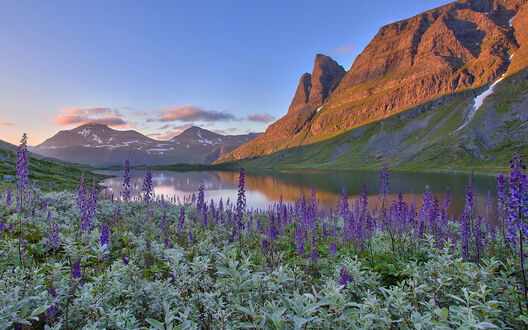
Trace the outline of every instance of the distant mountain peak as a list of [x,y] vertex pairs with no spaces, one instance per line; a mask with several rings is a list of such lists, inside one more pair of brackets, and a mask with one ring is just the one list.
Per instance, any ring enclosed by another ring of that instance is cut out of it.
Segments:
[[122,165],[128,158],[133,165],[148,165],[179,163],[210,163],[216,159],[225,152],[231,151],[242,144],[256,138],[259,134],[224,136],[196,126],[192,126],[177,136],[168,141],[159,141],[148,137],[134,130],[115,130],[103,124],[95,123],[86,123],[70,130],[63,130],[34,148],[34,152],[59,159],[74,162],[96,166]]

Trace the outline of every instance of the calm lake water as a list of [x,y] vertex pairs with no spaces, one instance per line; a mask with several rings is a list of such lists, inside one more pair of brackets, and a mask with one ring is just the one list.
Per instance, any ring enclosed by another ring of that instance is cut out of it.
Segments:
[[[369,207],[372,208],[379,203],[378,199],[379,189],[379,173],[370,172],[314,171],[278,171],[274,172],[264,172],[246,173],[246,194],[248,208],[267,210],[270,205],[278,201],[282,197],[285,202],[294,202],[300,198],[301,190],[309,197],[314,187],[321,205],[325,204],[327,208],[335,206],[343,187],[347,189],[350,200],[358,198],[362,190],[362,185],[366,184],[369,194]],[[237,194],[238,172],[214,171],[186,172],[160,171],[153,171],[153,182],[155,194],[182,200],[197,192],[201,183],[205,185],[205,197],[207,202],[213,199],[217,203],[222,197],[225,203],[228,199],[236,203]],[[462,211],[465,201],[466,185],[469,176],[457,174],[391,173],[390,172],[390,195],[389,200],[395,199],[400,191],[409,202],[415,197],[418,207],[421,203],[425,185],[429,185],[433,195],[437,196],[441,205],[444,198],[445,188],[450,187],[452,194],[452,200],[449,213],[457,217]],[[473,182],[477,214],[485,215],[487,194],[490,190],[495,203],[495,178],[491,176],[473,176]],[[101,173],[117,176],[106,180],[102,184],[117,197],[122,190],[122,171],[101,171]],[[145,174],[145,171],[131,171],[131,182],[134,196],[139,196]]]

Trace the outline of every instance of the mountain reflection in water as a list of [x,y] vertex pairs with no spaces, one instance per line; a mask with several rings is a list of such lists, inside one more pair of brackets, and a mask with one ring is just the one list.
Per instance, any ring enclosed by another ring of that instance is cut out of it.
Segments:
[[[369,209],[379,204],[379,174],[374,172],[326,171],[268,171],[264,172],[246,173],[246,194],[248,208],[267,210],[269,206],[283,198],[284,202],[294,202],[300,198],[302,191],[308,200],[314,187],[319,203],[328,209],[335,206],[344,187],[348,191],[349,201],[359,198],[364,183],[369,193]],[[205,188],[205,199],[209,202],[212,198],[216,203],[222,198],[225,203],[229,198],[233,203],[237,197],[238,172],[220,171],[178,172],[174,171],[152,171],[155,194],[182,201],[197,193],[201,182]],[[452,197],[449,213],[458,217],[464,207],[466,186],[469,176],[461,174],[392,173],[390,173],[390,189],[389,202],[398,198],[398,192],[402,193],[405,200],[410,203],[414,198],[418,207],[420,207],[425,185],[429,185],[432,193],[437,197],[441,206],[444,196],[445,189],[450,186]],[[475,176],[473,180],[476,214],[485,215],[487,194],[489,190],[495,197],[495,178],[488,176]],[[103,185],[117,197],[122,190],[122,171],[99,171],[102,173],[117,176],[104,180]],[[145,171],[131,171],[132,196],[140,196]]]

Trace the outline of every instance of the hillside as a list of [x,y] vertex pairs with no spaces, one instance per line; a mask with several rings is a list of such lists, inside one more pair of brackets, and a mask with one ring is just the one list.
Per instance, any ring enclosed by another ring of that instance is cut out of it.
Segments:
[[[467,166],[492,167],[495,161],[493,153],[507,157],[514,148],[524,150],[528,147],[525,97],[528,92],[526,84],[526,68],[528,64],[528,2],[519,0],[466,0],[454,2],[405,20],[384,26],[356,59],[345,76],[336,75],[334,68],[324,67],[323,74],[337,76],[326,97],[319,98],[320,102],[307,102],[302,111],[292,112],[303,91],[312,92],[305,87],[307,74],[303,75],[289,111],[284,117],[272,124],[262,136],[221,157],[220,162],[265,157],[246,163],[250,166],[324,167],[343,168],[367,167],[364,162],[383,158],[400,167],[418,169],[423,167],[423,160],[430,160],[428,167],[455,169]],[[512,128],[516,129],[516,139],[503,137]],[[316,58],[312,76],[321,67],[319,54]],[[433,153],[450,150],[448,154],[438,155]],[[301,158],[296,157],[302,149],[304,153]],[[488,93],[476,98],[492,86]],[[325,56],[326,61],[334,61]]]
[[[54,159],[48,158],[29,152],[28,156],[29,178],[31,183],[34,183],[44,190],[51,190],[56,188],[65,189],[72,189],[76,187],[83,172],[84,172],[88,181],[94,178],[98,180],[104,178],[105,176],[91,173],[92,168],[82,165],[69,163]],[[15,184],[16,180],[16,147],[6,142],[0,140],[0,187],[4,188],[10,183]]]
[[514,152],[520,152],[524,158],[528,157],[528,69],[502,80],[466,125],[467,115],[474,110],[474,91],[467,91],[445,97],[382,120],[367,124],[318,143],[286,149],[256,159],[240,161],[241,165],[248,167],[292,169],[310,168],[317,169],[378,169],[385,159],[391,168],[403,170],[456,171],[468,172],[474,170],[482,172],[496,172],[507,169],[508,161]]

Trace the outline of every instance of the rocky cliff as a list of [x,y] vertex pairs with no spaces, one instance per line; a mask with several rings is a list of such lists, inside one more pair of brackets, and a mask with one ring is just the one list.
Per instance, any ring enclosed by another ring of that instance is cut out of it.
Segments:
[[[221,160],[237,160],[266,155],[280,150],[313,144],[426,104],[441,106],[447,97],[463,94],[468,91],[475,96],[502,77],[512,76],[528,68],[528,4],[526,0],[461,0],[426,12],[411,18],[382,27],[374,38],[356,59],[348,72],[344,73],[336,63],[328,58],[318,54],[312,75],[304,74],[287,114],[269,127],[265,134],[222,157]],[[319,85],[313,81],[326,81]]]

